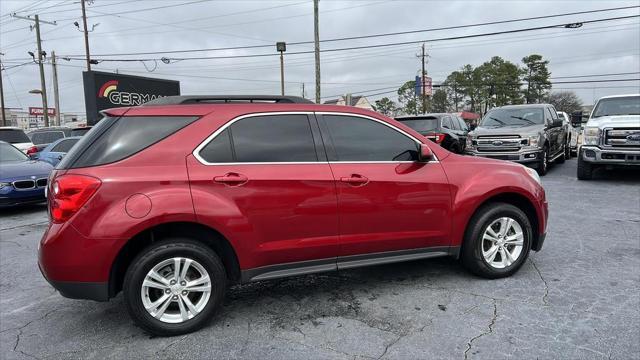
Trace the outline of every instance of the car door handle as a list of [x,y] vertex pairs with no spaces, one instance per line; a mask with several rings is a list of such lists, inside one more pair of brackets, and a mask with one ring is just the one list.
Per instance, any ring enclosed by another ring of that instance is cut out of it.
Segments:
[[358,174],[353,174],[349,177],[341,177],[339,181],[344,182],[354,186],[361,186],[365,185],[369,182],[368,178]]
[[239,186],[245,184],[248,180],[248,178],[244,175],[236,173],[228,173],[223,176],[220,176],[214,177],[214,182],[218,183],[222,183],[226,185],[233,186]]

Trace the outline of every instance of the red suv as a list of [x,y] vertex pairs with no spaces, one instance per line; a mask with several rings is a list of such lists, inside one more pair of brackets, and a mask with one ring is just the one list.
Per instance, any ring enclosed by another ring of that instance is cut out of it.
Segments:
[[317,105],[296,97],[181,97],[163,98],[145,106],[107,110],[103,119],[85,135],[60,163],[49,179],[48,196],[50,224],[39,246],[39,265],[45,278],[65,297],[106,301],[122,290],[128,311],[137,324],[154,334],[173,335],[190,332],[204,325],[221,306],[226,286],[232,284],[441,256],[458,257],[471,272],[486,278],[508,277],[520,268],[531,250],[540,251],[544,240],[548,213],[544,190],[535,171],[510,162],[456,155],[432,143],[407,126],[374,112],[352,107]]

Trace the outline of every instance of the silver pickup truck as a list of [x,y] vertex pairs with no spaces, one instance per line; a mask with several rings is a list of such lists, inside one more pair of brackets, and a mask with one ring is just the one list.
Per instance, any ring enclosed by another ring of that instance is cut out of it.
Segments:
[[621,95],[604,97],[598,100],[584,128],[582,145],[578,155],[577,178],[581,180],[588,180],[592,178],[594,170],[599,167],[630,166],[640,166],[640,93],[631,95]]

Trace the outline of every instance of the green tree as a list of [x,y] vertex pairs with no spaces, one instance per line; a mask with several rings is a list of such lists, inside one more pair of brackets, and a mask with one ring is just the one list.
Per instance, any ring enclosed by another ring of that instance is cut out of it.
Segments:
[[438,113],[441,112],[449,112],[451,105],[449,101],[447,91],[442,88],[437,90],[433,94],[431,101],[431,107],[430,111]]
[[551,104],[559,111],[563,111],[570,115],[573,112],[582,110],[582,102],[575,92],[571,91],[559,91],[555,92],[552,92],[545,101]]
[[480,91],[481,101],[485,106],[485,111],[493,107],[514,104],[519,104],[523,101],[520,89],[520,81],[521,69],[516,65],[495,55],[490,61],[484,63],[474,70],[478,72],[478,76],[481,80]]
[[384,115],[392,117],[396,115],[398,108],[397,110],[397,105],[391,100],[387,97],[384,97],[380,99],[375,101],[374,110]]
[[400,87],[397,92],[398,96],[398,102],[402,105],[399,109],[402,113],[410,115],[415,115],[419,114],[421,110],[421,106],[420,99],[415,93],[415,81],[412,80],[407,82]]
[[549,60],[543,60],[542,56],[537,54],[532,54],[522,59],[525,66],[523,70],[523,80],[525,83],[525,87],[524,92],[526,103],[538,103],[544,100],[551,86],[549,79],[551,75],[547,67]]
[[468,64],[462,67],[459,71],[452,72],[447,78],[445,82],[448,86],[453,89],[449,94],[449,101],[457,108],[461,110],[466,106],[470,111],[475,112],[480,110],[481,87],[481,74],[472,65]]

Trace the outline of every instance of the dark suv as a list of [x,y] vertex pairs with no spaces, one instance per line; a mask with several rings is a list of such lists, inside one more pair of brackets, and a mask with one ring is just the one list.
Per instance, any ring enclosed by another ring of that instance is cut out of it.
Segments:
[[466,138],[469,130],[466,124],[462,118],[455,114],[441,113],[431,113],[431,114],[397,117],[396,120],[415,130],[424,136],[440,145],[444,148],[452,152],[460,154],[464,152],[466,144]]
[[432,144],[410,128],[378,113],[353,107],[316,105],[298,97],[165,97],[144,106],[106,110],[105,117],[81,139],[51,173],[48,189],[50,224],[39,245],[39,264],[45,278],[65,297],[107,301],[123,290],[126,307],[137,324],[154,334],[173,335],[192,331],[204,325],[222,304],[227,285],[441,256],[458,257],[471,272],[486,278],[501,278],[515,273],[526,260],[530,250],[540,251],[545,238],[548,213],[544,190],[535,171],[513,163],[457,155]]

